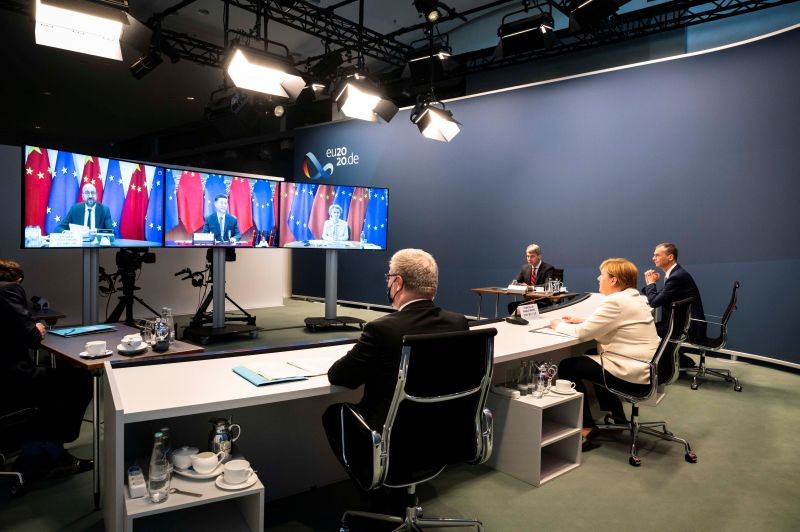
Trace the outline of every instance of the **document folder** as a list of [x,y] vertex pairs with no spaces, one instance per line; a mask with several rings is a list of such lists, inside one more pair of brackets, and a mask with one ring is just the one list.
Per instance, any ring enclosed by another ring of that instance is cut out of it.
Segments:
[[115,331],[116,329],[114,326],[105,324],[100,324],[96,325],[82,326],[68,328],[54,329],[48,330],[49,333],[64,337],[69,337]]
[[308,378],[302,375],[282,376],[271,377],[265,374],[244,366],[238,366],[231,369],[237,374],[257,386],[302,380],[306,380]]

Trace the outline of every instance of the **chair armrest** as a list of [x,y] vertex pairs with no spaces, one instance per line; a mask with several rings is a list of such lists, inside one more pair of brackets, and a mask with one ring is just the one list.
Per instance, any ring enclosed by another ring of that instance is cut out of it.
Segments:
[[342,461],[350,474],[364,490],[372,490],[381,484],[385,471],[385,464],[383,448],[383,441],[380,433],[370,428],[360,413],[351,404],[342,404],[340,413],[342,442]]
[[723,323],[709,320],[704,320],[693,318],[691,318],[690,321],[693,322],[703,323],[717,325],[723,327],[725,326]]
[[654,394],[655,386],[652,386],[653,382],[656,378],[656,368],[652,362],[645,362],[629,356],[615,353],[614,356],[619,356],[634,361],[647,367],[649,371],[651,383],[651,389],[647,396],[644,397],[634,396],[628,393],[617,389],[609,385],[606,378],[606,372],[604,368],[604,352],[599,353],[603,378],[603,386],[616,395],[630,401],[644,401],[650,398]]

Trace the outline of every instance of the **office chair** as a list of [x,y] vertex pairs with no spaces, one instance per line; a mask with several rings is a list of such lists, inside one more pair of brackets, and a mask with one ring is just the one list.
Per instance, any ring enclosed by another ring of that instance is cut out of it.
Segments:
[[[0,434],[4,435],[0,444],[3,446],[0,449],[0,466],[4,466],[8,458],[8,454],[18,451],[21,440],[16,442],[14,436],[22,434],[25,426],[29,424],[37,409],[28,407],[4,412],[0,416]],[[26,492],[25,479],[23,473],[15,469],[13,463],[8,470],[4,469],[0,471],[0,477],[10,477],[14,479],[10,489],[10,493],[12,497],[17,497],[22,495]]]
[[[605,423],[597,426],[602,430],[630,430],[632,439],[630,451],[629,464],[636,467],[642,465],[638,453],[637,439],[640,432],[653,435],[666,440],[681,443],[685,446],[685,461],[692,463],[697,463],[697,457],[686,440],[678,437],[668,430],[665,421],[645,422],[639,421],[639,404],[651,400],[656,404],[663,398],[665,386],[673,383],[679,376],[678,350],[687,336],[690,322],[690,308],[693,297],[672,303],[670,323],[650,363],[638,361],[649,366],[650,386],[645,396],[638,396],[615,389],[606,382],[604,370],[604,387],[621,398],[631,403],[632,407],[630,419],[627,423],[613,423],[610,415],[606,416]],[[599,356],[603,365],[603,353]]]
[[717,351],[725,347],[727,340],[727,324],[737,306],[737,292],[740,286],[740,282],[735,280],[729,303],[722,316],[720,322],[716,322],[692,319],[692,321],[701,322],[706,324],[710,323],[719,326],[720,334],[716,337],[710,338],[706,336],[702,338],[694,338],[683,342],[681,346],[699,351],[700,360],[696,367],[680,369],[687,373],[694,373],[693,381],[691,385],[691,390],[697,390],[701,383],[698,379],[710,375],[722,378],[727,382],[734,382],[734,391],[741,392],[742,388],[738,380],[729,369],[719,368],[706,368],[706,351]]
[[347,471],[363,490],[373,490],[381,487],[406,488],[407,500],[404,516],[347,510],[341,518],[341,531],[349,530],[347,521],[353,516],[400,524],[395,530],[418,530],[422,527],[474,526],[483,531],[481,521],[466,519],[423,518],[416,494],[417,485],[435,478],[447,465],[465,462],[479,465],[491,456],[493,437],[492,414],[485,406],[493,369],[493,345],[496,328],[472,331],[405,336],[397,382],[383,431],[379,433],[369,427],[361,415],[349,404],[341,405],[340,416],[342,427],[342,458]]

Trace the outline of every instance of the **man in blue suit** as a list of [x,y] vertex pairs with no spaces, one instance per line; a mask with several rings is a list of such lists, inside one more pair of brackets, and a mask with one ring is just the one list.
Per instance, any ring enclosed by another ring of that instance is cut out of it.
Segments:
[[240,239],[240,232],[237,218],[227,213],[228,207],[228,196],[224,194],[219,194],[214,198],[215,212],[206,217],[202,232],[207,233],[213,233],[215,241],[235,243]]
[[[648,270],[644,273],[646,285],[642,290],[652,308],[661,308],[660,317],[656,325],[657,331],[660,336],[664,335],[669,324],[670,314],[670,305],[674,302],[690,297],[694,298],[691,308],[691,317],[695,320],[703,320],[690,322],[689,339],[705,339],[706,331],[705,317],[700,293],[695,282],[690,274],[677,263],[678,253],[677,247],[671,243],[661,243],[656,246],[652,258],[656,267],[664,271],[664,285],[660,291],[656,284],[661,275],[655,270]],[[681,354],[681,367],[694,367],[695,363],[687,355]]]
[[91,233],[98,229],[113,230],[113,221],[108,207],[97,202],[97,192],[95,186],[91,184],[87,184],[83,186],[82,195],[83,201],[75,204],[71,207],[68,213],[55,228],[54,232],[60,233],[69,229],[70,224],[84,226],[88,228]]

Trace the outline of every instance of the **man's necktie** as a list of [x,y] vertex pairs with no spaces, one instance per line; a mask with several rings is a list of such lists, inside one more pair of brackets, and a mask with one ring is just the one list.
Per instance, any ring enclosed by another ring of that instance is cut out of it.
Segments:
[[531,285],[536,285],[536,268],[532,267],[531,274]]
[[84,225],[90,228],[91,229],[95,229],[94,216],[94,208],[87,208],[85,214],[85,221]]

